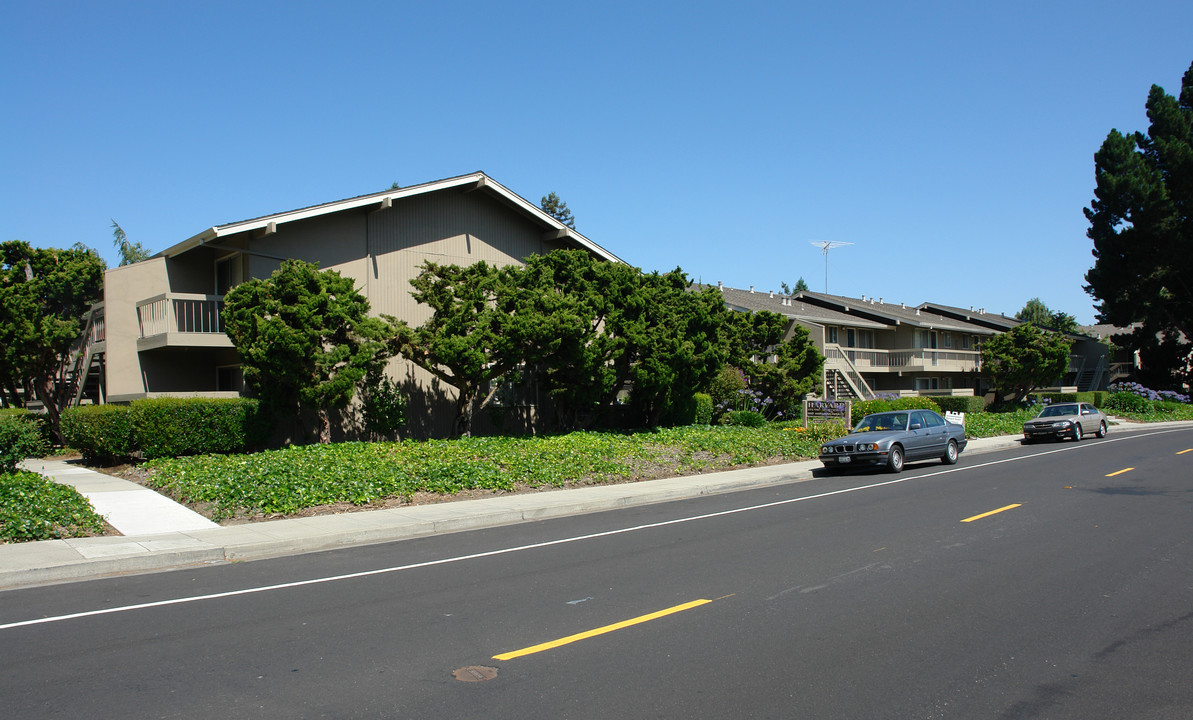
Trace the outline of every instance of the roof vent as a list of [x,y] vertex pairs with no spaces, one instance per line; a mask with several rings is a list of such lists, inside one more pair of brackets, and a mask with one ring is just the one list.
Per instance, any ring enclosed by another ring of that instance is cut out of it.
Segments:
[[723,289],[723,283],[720,281],[718,281],[718,289]]
[[906,305],[905,302],[901,302],[901,309],[906,309]]
[[918,307],[915,312],[916,316],[919,316],[920,314],[920,310]]
[[773,299],[774,295],[773,290],[771,291],[769,291],[769,298]]
[[984,308],[981,308],[978,310],[979,314],[985,314],[985,312]]
[[749,289],[749,293],[754,294],[755,290],[754,289],[754,285],[750,285]]
[[971,305],[969,309],[970,309],[970,312],[973,312],[974,310],[974,306]]
[[865,294],[863,294],[861,295],[861,299],[864,303],[866,301],[866,297]]
[[883,299],[881,296],[878,301],[879,305],[884,304]]

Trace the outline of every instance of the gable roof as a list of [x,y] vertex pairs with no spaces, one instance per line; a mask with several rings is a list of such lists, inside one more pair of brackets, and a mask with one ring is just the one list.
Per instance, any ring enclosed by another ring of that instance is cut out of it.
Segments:
[[400,188],[396,188],[337,201],[212,227],[158,253],[154,257],[173,257],[220,238],[255,230],[268,230],[281,224],[373,205],[380,209],[390,207],[395,200],[453,188],[483,192],[542,227],[547,239],[570,243],[610,262],[623,263],[621,259],[561,222],[480,171],[471,174]]
[[983,307],[975,310],[972,306],[968,309],[956,307],[935,303],[926,302],[921,304],[920,308],[925,310],[999,331],[1006,331],[1020,324],[1019,320],[1001,314],[987,313]]
[[993,334],[994,328],[936,312],[929,308],[927,303],[920,306],[910,307],[903,303],[886,303],[881,299],[852,298],[805,291],[796,296],[809,303],[835,309],[848,314],[871,318],[892,325],[904,324],[931,330],[942,330],[986,335]]
[[827,308],[802,302],[798,298],[769,292],[756,292],[752,289],[744,290],[726,287],[722,285],[713,286],[696,284],[695,289],[714,287],[719,289],[727,305],[736,310],[743,311],[770,311],[797,320],[823,325],[845,325],[862,328],[885,329],[890,327],[886,324],[866,319]]

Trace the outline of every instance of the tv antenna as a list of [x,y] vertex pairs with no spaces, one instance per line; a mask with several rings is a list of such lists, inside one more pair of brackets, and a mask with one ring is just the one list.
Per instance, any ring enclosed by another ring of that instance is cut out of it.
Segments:
[[823,254],[825,258],[825,294],[828,294],[828,253],[830,249],[854,244],[852,242],[838,241],[823,241],[813,240],[809,242],[814,246],[821,248]]

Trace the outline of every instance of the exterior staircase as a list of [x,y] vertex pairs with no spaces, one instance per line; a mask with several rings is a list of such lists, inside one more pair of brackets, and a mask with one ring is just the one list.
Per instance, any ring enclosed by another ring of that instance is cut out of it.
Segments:
[[827,346],[825,354],[825,392],[828,399],[841,400],[871,400],[875,398],[875,394],[863,377],[839,346]]
[[85,403],[102,404],[105,398],[104,373],[106,339],[103,304],[99,303],[90,310],[84,318],[84,327],[79,337],[72,346],[65,379],[67,386],[67,407],[76,407]]
[[1082,358],[1082,362],[1077,370],[1074,383],[1077,387],[1079,392],[1085,392],[1104,388],[1103,381],[1108,371],[1106,357],[1099,357],[1095,363],[1086,362],[1086,358]]

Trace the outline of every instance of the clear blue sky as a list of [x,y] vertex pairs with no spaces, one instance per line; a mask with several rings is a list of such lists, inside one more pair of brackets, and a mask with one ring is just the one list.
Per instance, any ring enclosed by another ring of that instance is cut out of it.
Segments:
[[60,248],[83,241],[115,264],[110,221],[155,252],[217,224],[481,170],[532,202],[554,190],[570,205],[580,232],[645,271],[682,267],[694,280],[769,291],[803,276],[813,290],[824,290],[824,258],[810,240],[853,242],[829,254],[829,292],[912,304],[927,300],[1014,314],[1032,296],[1089,324],[1093,303],[1080,286],[1092,260],[1083,211],[1093,197],[1093,155],[1110,129],[1147,130],[1144,101],[1153,82],[1174,94],[1193,57],[1193,2],[751,2],[713,3],[337,2],[47,2],[5,2],[0,12],[0,237]]

